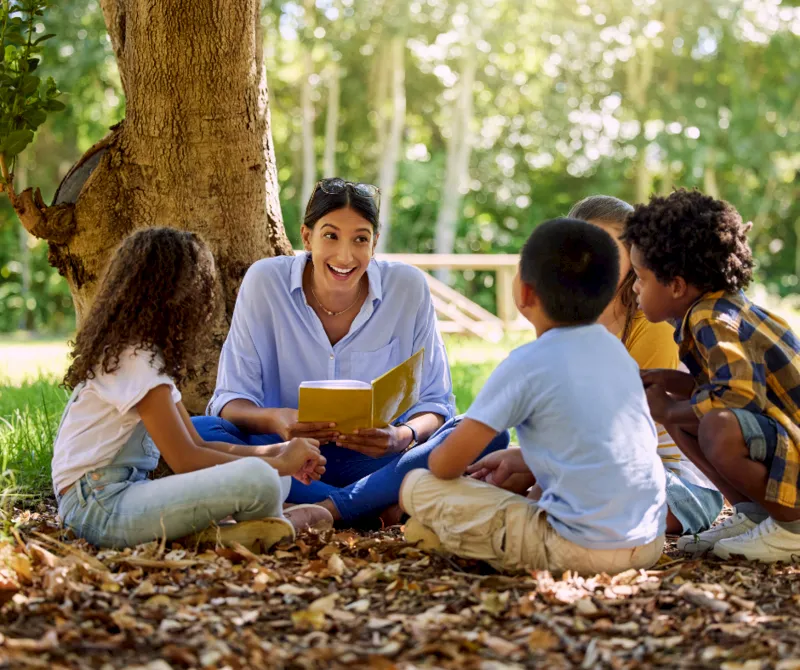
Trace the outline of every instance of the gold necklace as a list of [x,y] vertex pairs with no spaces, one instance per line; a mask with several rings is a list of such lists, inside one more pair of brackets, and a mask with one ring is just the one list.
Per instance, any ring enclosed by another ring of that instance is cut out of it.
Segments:
[[313,288],[313,279],[314,269],[312,264],[312,280],[310,286],[312,294],[321,309],[329,316],[334,317],[343,314],[353,308],[360,299],[362,288],[361,284],[359,284],[359,289],[358,294],[354,302],[346,308],[338,312],[334,312],[327,309],[321,302],[317,296]]

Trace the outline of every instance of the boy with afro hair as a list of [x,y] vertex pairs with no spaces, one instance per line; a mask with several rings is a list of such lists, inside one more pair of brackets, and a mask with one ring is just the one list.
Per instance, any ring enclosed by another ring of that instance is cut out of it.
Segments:
[[800,342],[785,322],[750,301],[743,292],[752,278],[753,259],[746,237],[749,228],[731,205],[696,191],[679,190],[666,197],[653,197],[647,205],[638,205],[626,223],[624,238],[631,246],[631,262],[637,278],[634,288],[643,314],[652,322],[669,321],[675,324],[681,359],[690,373],[673,370],[644,370],[642,375],[653,420],[662,423],[685,454],[709,477],[735,508],[735,515],[700,535],[681,537],[677,547],[694,554],[710,550],[723,559],[735,555],[764,562],[791,561],[800,554],[800,498],[798,494],[800,463]]

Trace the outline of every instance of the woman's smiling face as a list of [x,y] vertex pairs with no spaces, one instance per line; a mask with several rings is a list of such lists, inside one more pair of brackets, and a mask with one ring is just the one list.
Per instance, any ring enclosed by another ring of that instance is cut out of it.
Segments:
[[366,271],[373,254],[377,238],[372,224],[351,208],[347,207],[329,212],[320,218],[311,229],[302,225],[301,232],[305,250],[310,251],[315,270],[315,279],[321,289],[333,292],[349,292],[355,290],[359,281]]

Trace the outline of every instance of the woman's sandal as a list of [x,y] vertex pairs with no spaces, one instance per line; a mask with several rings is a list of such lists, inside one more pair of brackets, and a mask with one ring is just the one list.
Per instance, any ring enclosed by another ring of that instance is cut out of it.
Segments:
[[311,529],[318,531],[328,530],[334,527],[334,520],[332,514],[322,506],[314,504],[297,504],[284,508],[284,515],[294,528],[297,533]]
[[285,540],[293,541],[295,537],[294,525],[285,519],[269,517],[261,519],[244,521],[222,525],[213,525],[205,530],[190,536],[189,542],[193,544],[214,544],[229,547],[235,544],[240,544],[249,550],[256,553],[268,551],[271,547]]

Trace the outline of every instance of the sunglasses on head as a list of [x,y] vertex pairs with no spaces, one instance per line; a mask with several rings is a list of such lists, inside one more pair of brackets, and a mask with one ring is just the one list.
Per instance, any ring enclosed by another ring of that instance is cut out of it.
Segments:
[[355,193],[363,197],[371,198],[375,203],[378,208],[380,204],[380,189],[372,184],[351,182],[340,178],[325,178],[316,183],[313,193],[319,189],[328,194],[338,194],[343,193],[348,187]]

